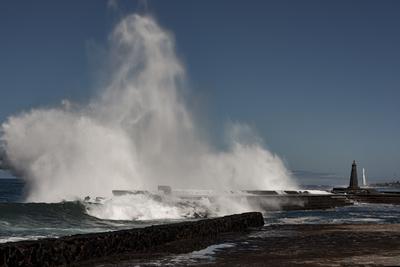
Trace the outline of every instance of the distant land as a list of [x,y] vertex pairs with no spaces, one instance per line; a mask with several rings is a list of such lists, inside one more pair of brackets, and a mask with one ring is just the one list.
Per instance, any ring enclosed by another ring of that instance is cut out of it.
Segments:
[[397,181],[387,182],[382,182],[378,183],[370,184],[370,186],[375,187],[387,187],[400,188],[400,182],[398,179]]
[[[297,179],[300,187],[310,189],[319,189],[321,190],[328,189],[333,186],[339,185],[345,185],[348,181],[348,177],[337,175],[338,174],[328,173],[312,172],[301,170],[292,171],[292,173]],[[369,186],[374,187],[389,187],[400,188],[400,179],[396,178],[392,178],[390,182],[383,182],[385,181],[380,182],[370,183]],[[16,177],[9,172],[4,170],[0,170],[0,179],[19,179]]]

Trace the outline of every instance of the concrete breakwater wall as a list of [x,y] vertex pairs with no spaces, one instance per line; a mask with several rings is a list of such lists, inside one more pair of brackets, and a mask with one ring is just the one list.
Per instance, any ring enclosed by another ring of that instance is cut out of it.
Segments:
[[294,195],[268,195],[248,196],[247,199],[251,205],[255,207],[259,207],[259,210],[271,211],[276,210],[304,210],[323,209],[327,209],[336,207],[340,207],[349,205],[353,205],[353,202],[349,200],[346,196],[342,195],[327,194],[325,195],[301,194]]
[[150,227],[101,233],[95,233],[69,236],[58,238],[51,238],[32,241],[25,241],[10,243],[0,244],[0,266],[52,266],[76,264],[82,262],[94,259],[132,252],[146,252],[169,242],[184,240],[209,239],[215,238],[222,233],[243,231],[249,227],[261,227],[264,223],[262,214],[257,212],[246,213],[204,220],[163,225],[150,226]]
[[358,194],[348,195],[347,197],[352,200],[359,202],[366,203],[372,203],[387,204],[400,205],[400,194],[381,193],[379,194]]

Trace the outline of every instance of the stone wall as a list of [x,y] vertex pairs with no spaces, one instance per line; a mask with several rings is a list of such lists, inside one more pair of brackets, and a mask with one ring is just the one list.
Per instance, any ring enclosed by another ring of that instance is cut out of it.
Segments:
[[10,243],[0,244],[0,266],[51,266],[75,264],[93,259],[114,256],[119,254],[133,252],[150,251],[154,248],[169,242],[176,241],[210,239],[215,238],[222,233],[243,231],[249,227],[261,227],[264,223],[261,213],[254,212],[246,213],[205,220],[164,225],[159,225],[143,228],[101,233],[95,233],[69,236],[58,238],[44,239],[33,241],[25,241]]

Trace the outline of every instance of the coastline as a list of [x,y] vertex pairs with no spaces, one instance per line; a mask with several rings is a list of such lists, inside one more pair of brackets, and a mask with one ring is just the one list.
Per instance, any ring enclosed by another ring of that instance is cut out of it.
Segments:
[[0,266],[46,266],[69,265],[79,264],[95,260],[97,261],[125,254],[142,253],[147,253],[153,251],[157,251],[161,246],[163,251],[167,248],[170,243],[175,243],[168,252],[174,253],[179,252],[175,247],[183,247],[183,251],[188,251],[204,247],[217,239],[219,235],[225,233],[246,231],[249,227],[260,227],[264,225],[264,221],[261,213],[254,212],[232,215],[216,218],[195,221],[161,225],[108,232],[85,234],[81,234],[56,238],[50,238],[28,241],[13,242],[0,244]]
[[322,266],[400,266],[400,224],[303,224],[296,225],[276,225],[266,226],[261,230],[241,241],[235,241],[238,245],[233,249],[222,250],[216,253],[214,264],[221,266]]
[[139,254],[131,255],[124,258],[115,258],[97,262],[86,266],[100,266],[104,267],[125,266],[241,266],[307,266],[311,267],[322,266],[400,266],[400,224],[326,224],[286,225],[280,224],[267,226],[244,233],[235,233],[224,235],[206,249],[189,253],[177,254],[167,250],[159,253]]
[[0,244],[0,266],[55,266],[59,265],[78,266],[176,266],[198,265],[209,266],[217,264],[219,266],[357,266],[400,266],[400,223],[343,223],[327,224],[323,223],[293,224],[282,223],[265,225],[261,214],[253,212],[210,219],[146,227],[119,231],[75,235],[62,237]]

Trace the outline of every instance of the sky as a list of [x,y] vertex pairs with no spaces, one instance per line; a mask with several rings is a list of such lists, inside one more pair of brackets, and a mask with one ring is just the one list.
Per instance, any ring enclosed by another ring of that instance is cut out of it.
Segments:
[[[216,141],[226,122],[244,122],[252,126],[265,141],[265,145],[284,160],[289,168],[303,177],[319,177],[322,183],[331,183],[332,179],[348,179],[353,158],[366,169],[371,181],[392,180],[400,175],[400,15],[400,1],[260,1],[250,0],[185,1],[181,0],[157,1],[100,1],[96,0],[78,1],[26,1],[2,0],[0,7],[0,123],[11,115],[37,107],[50,107],[60,103],[63,98],[82,103],[94,95],[101,78],[99,54],[106,45],[109,33],[121,17],[132,12],[148,12],[155,16],[161,25],[173,33],[176,40],[177,52],[187,69],[191,100],[196,110]],[[0,172],[0,176],[8,175]]]

